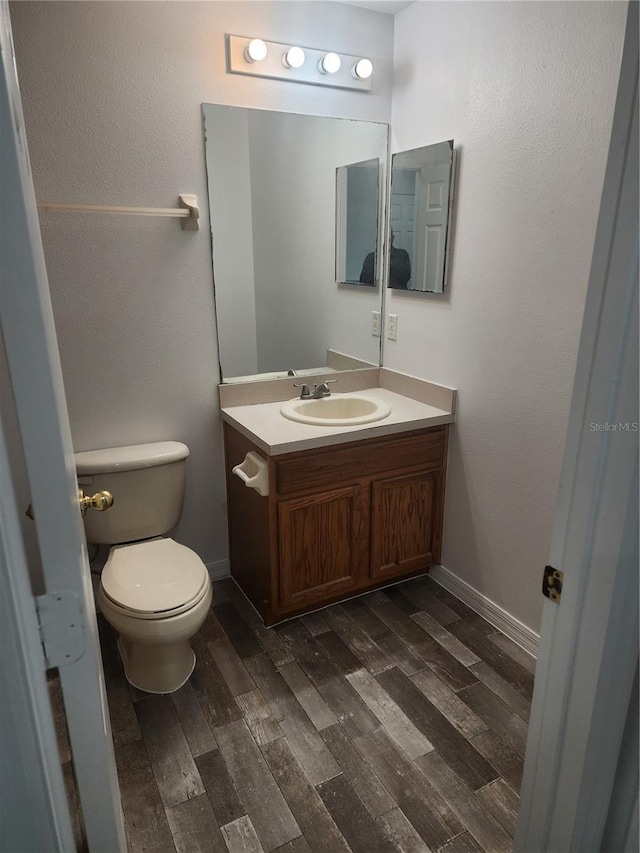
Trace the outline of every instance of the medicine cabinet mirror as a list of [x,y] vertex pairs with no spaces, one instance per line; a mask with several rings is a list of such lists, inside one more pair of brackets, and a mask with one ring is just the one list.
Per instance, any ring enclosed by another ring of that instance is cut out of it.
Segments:
[[372,286],[377,284],[381,266],[378,248],[380,243],[378,231],[385,212],[378,207],[382,196],[380,184],[381,170],[378,159],[338,167],[336,171],[336,282]]
[[[372,312],[381,310],[382,287],[364,287],[358,282],[367,255],[380,245],[380,215],[387,160],[388,125],[382,124],[207,104],[203,109],[220,364],[224,382],[286,376],[290,370],[299,375],[380,365],[380,338],[372,335]],[[339,246],[344,258],[345,282],[353,280],[359,285],[336,283],[336,213],[339,208],[336,175],[342,175],[348,191],[345,199],[341,198],[347,239]],[[354,204],[359,193],[375,192],[377,174],[378,194],[361,219],[350,209],[352,184]]]
[[454,166],[454,142],[448,141],[395,154],[392,158],[390,206],[390,245],[388,275],[389,288],[423,292],[442,293],[445,287],[450,236],[450,219]]

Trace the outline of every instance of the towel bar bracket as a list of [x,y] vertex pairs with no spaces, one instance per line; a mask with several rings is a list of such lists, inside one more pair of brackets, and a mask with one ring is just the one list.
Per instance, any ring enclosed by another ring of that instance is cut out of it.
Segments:
[[190,216],[181,220],[181,226],[182,230],[196,231],[199,230],[199,217],[200,213],[199,209],[197,196],[193,194],[181,194],[179,197],[180,206],[189,210]]

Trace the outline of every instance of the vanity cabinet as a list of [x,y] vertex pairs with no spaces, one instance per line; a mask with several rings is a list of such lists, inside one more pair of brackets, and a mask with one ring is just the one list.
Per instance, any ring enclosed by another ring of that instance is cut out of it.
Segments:
[[[448,436],[448,425],[274,456],[269,456],[228,423],[224,423],[231,573],[268,625],[421,572],[440,560],[441,549]],[[231,473],[251,450],[269,461],[269,497],[262,497]]]

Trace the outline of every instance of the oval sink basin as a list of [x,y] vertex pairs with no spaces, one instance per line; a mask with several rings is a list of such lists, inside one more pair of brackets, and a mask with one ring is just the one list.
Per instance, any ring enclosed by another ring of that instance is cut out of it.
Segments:
[[295,399],[283,403],[280,410],[283,416],[294,421],[313,425],[328,426],[346,426],[364,424],[383,419],[390,414],[390,407],[385,403],[376,399],[362,396],[351,396],[347,394],[336,394],[329,397],[315,400],[305,400]]

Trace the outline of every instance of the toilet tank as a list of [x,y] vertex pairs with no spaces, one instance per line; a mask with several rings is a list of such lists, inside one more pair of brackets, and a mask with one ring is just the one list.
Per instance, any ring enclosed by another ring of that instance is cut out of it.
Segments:
[[182,511],[185,482],[185,461],[189,454],[187,446],[178,442],[168,441],[75,453],[76,469],[79,487],[88,495],[105,489],[113,495],[113,507],[102,512],[89,509],[84,520],[87,542],[99,544],[118,544],[165,535],[177,525]]

